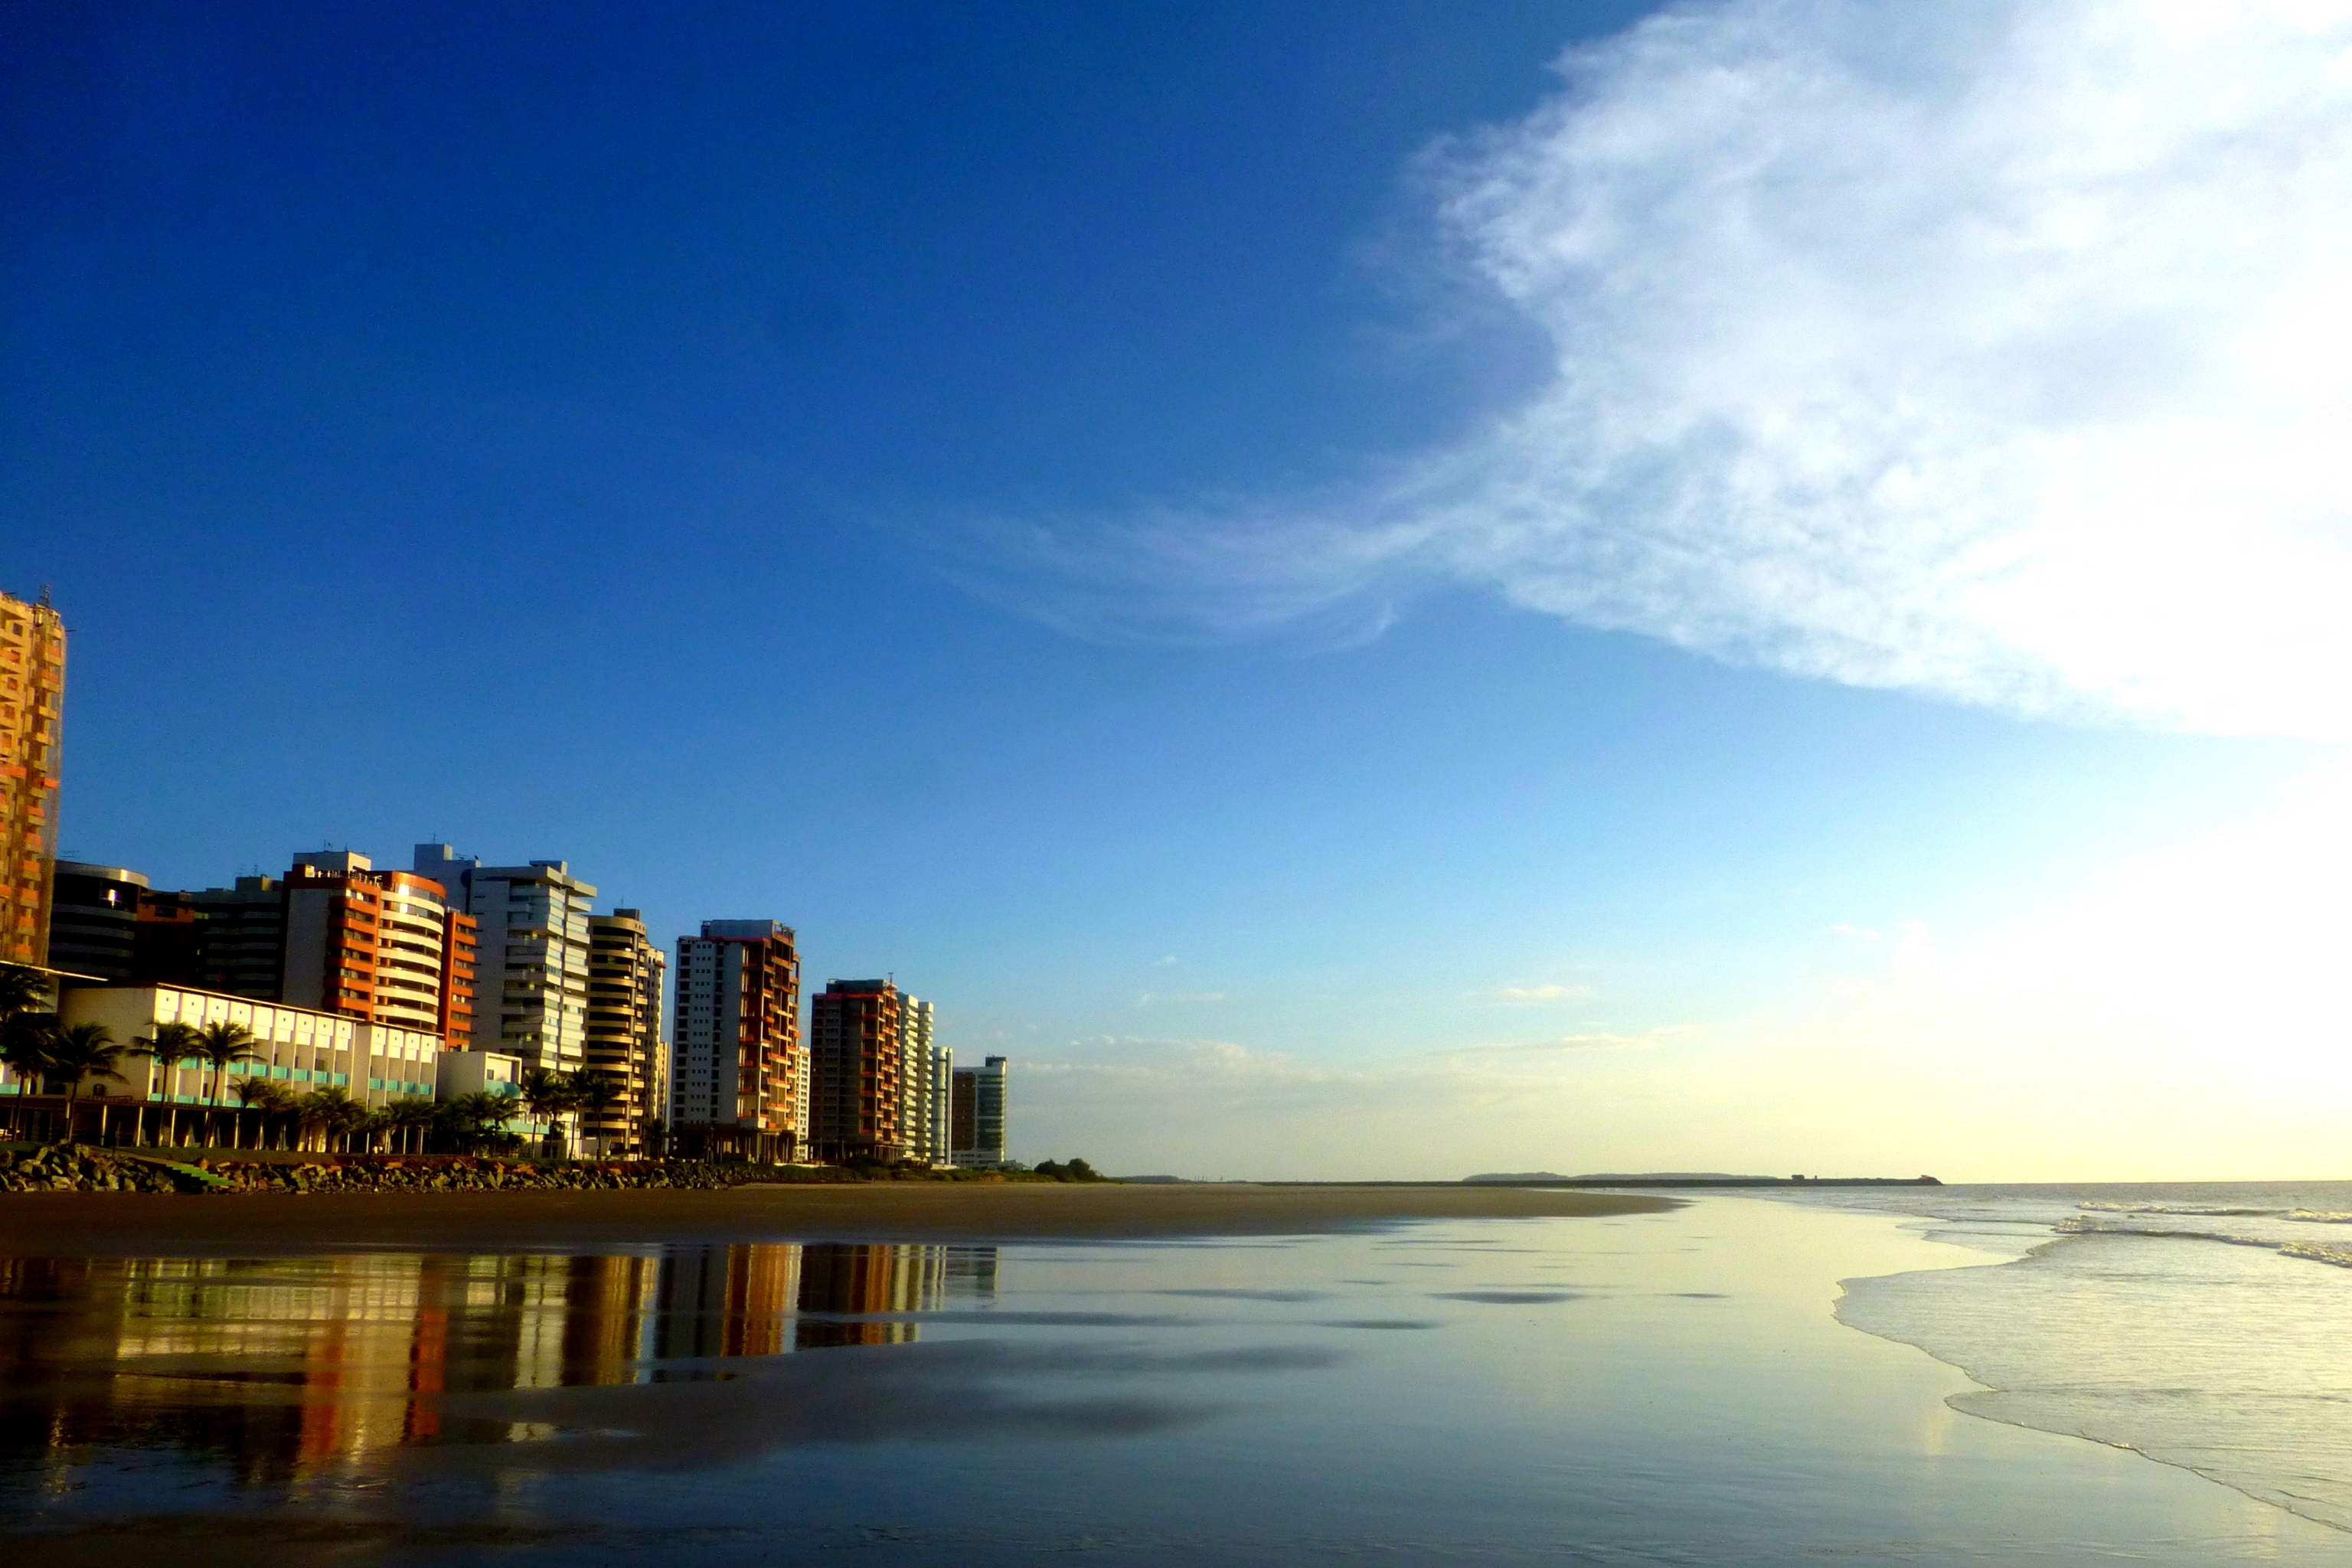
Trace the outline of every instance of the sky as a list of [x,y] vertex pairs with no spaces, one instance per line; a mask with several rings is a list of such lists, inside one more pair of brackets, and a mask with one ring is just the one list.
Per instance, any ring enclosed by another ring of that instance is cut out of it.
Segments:
[[1012,1058],[1013,1153],[1195,1176],[1440,1178],[1480,1171],[1719,1170],[2010,1180],[2341,1177],[2352,862],[2352,475],[2336,452],[2352,400],[2352,9],[2337,5],[1487,4],[294,6],[20,4],[0,19],[0,587],[52,591],[70,627],[61,847],[178,888],[218,885],[331,844],[397,864],[426,839],[500,863],[557,858],[670,937],[708,918],[779,918],[799,931],[808,982],[887,973],[932,1001],[958,1058]]

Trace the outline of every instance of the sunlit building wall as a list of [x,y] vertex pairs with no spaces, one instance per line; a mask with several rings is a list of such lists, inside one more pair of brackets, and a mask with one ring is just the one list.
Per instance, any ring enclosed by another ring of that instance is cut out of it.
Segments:
[[732,1153],[761,1159],[793,1160],[805,1157],[810,1130],[810,1063],[799,1024],[799,961],[793,929],[770,920],[704,921],[699,937],[679,938],[675,974],[669,1127],[672,1152],[691,1154]]
[[667,958],[649,938],[638,910],[620,909],[590,920],[591,943],[586,1066],[611,1077],[622,1094],[599,1118],[583,1117],[581,1131],[604,1154],[641,1154],[648,1152],[647,1130],[659,1128],[664,984]]
[[37,603],[0,595],[0,957],[20,964],[48,966],[53,868],[57,854],[66,628],[44,593]]

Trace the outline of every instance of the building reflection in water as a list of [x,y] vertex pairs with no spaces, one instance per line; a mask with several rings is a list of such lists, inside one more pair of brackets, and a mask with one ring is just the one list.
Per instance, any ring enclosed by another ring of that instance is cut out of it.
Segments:
[[681,1245],[642,1256],[403,1255],[278,1260],[0,1258],[0,1483],[11,1484],[101,1448],[172,1448],[224,1458],[247,1481],[290,1478],[361,1461],[370,1451],[408,1443],[522,1440],[548,1435],[533,1427],[459,1423],[438,1408],[442,1394],[711,1375],[709,1360],[914,1341],[919,1329],[911,1316],[995,1291],[996,1248],[837,1244]]

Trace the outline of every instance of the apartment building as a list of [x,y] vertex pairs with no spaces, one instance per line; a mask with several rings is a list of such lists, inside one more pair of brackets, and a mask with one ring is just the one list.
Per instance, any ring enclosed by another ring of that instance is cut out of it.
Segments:
[[35,966],[48,966],[53,867],[56,859],[66,637],[63,621],[44,593],[33,603],[0,594],[0,960]]
[[601,1154],[650,1154],[662,1124],[667,1077],[663,999],[667,956],[649,938],[639,910],[617,909],[589,920],[591,945],[585,1058],[587,1067],[613,1077],[623,1093],[601,1116],[584,1116],[581,1131]]
[[298,854],[282,885],[282,978],[278,1001],[454,1040],[461,1049],[471,1033],[475,959],[475,918],[449,908],[444,885],[415,871],[374,868],[367,856],[345,850]]
[[730,1153],[755,1159],[790,1161],[806,1158],[810,1131],[811,1064],[799,1026],[800,978],[795,934],[791,928],[772,921],[703,921],[699,936],[678,939],[669,1092],[669,1141],[672,1152],[690,1155]]
[[194,983],[207,990],[264,1001],[278,1001],[284,985],[285,885],[279,879],[264,875],[235,878],[233,886],[192,892],[186,895],[199,920]]
[[992,1055],[978,1068],[954,1068],[952,1074],[950,1113],[950,1160],[955,1166],[982,1168],[1004,1163],[1008,1058]]
[[573,1072],[585,1064],[592,943],[590,920],[596,888],[570,874],[567,861],[545,860],[517,867],[484,867],[478,858],[458,858],[447,844],[416,845],[413,870],[442,885],[476,921],[478,967],[471,1045],[514,1055],[532,1068]]
[[904,1102],[908,1158],[939,1167],[950,1163],[951,1051],[935,1043],[935,1010],[932,1004],[909,995],[902,995]]
[[904,1068],[906,1038],[905,999],[891,980],[834,980],[812,1001],[810,1032],[812,1083],[810,1130],[814,1155],[821,1161],[842,1162],[856,1156],[892,1162],[908,1156]]
[[131,984],[202,984],[203,963],[202,946],[207,923],[193,892],[149,889],[138,894],[132,934],[132,956],[130,976]]
[[53,861],[47,964],[61,973],[121,983],[132,979],[135,966],[138,909],[142,899],[152,897],[148,877],[132,869],[67,860]]

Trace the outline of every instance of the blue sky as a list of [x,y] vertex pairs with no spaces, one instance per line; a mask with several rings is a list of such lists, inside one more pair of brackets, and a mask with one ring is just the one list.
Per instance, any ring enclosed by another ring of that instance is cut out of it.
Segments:
[[[2205,963],[2196,1028],[2111,1005],[2222,912],[2333,930],[2243,879],[2231,832],[2282,835],[2315,868],[2342,847],[2311,790],[2340,763],[2344,486],[2314,454],[2342,396],[2342,287],[2321,271],[2345,163],[2322,28],[2133,43],[2000,9],[1931,37],[1864,6],[1256,6],[531,7],[15,6],[2,24],[0,567],[14,592],[50,583],[73,627],[63,840],[69,852],[202,887],[329,841],[396,859],[428,837],[500,861],[558,857],[673,934],[705,918],[779,917],[801,930],[812,980],[888,971],[939,1003],[949,1043],[1023,1064],[1022,1152],[1212,1174],[1445,1174],[1475,1168],[1945,1166],[1947,1174],[2333,1174],[2326,1128],[2283,1135],[2249,1086],[2227,1133],[2184,1153],[2180,1130],[2211,1110],[2194,1064],[2239,1049],[2229,997],[2283,984],[2262,954]],[[1942,1063],[2175,1065],[1995,1140]],[[2176,117],[2121,174],[2103,143],[1977,188],[1985,124],[2102,124],[2128,88]],[[2267,131],[2305,155],[2214,177],[2195,154],[2243,131],[2171,89],[2197,50],[2278,91]],[[2138,219],[2128,244],[2053,225],[2120,186]],[[2047,930],[2162,928],[2041,973]],[[2274,1026],[2302,1072],[2343,1029],[2317,1003]],[[2087,913],[2085,901],[2147,884],[2194,906]],[[2261,373],[2224,402],[2216,364]],[[2306,323],[2285,342],[2255,298]],[[1970,251],[1987,223],[2027,239]]]

